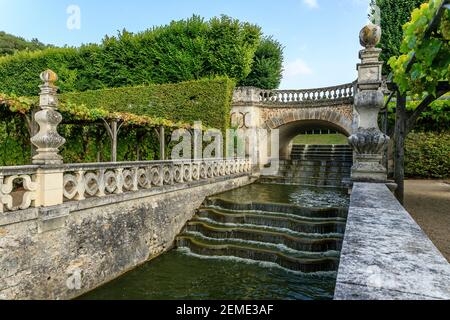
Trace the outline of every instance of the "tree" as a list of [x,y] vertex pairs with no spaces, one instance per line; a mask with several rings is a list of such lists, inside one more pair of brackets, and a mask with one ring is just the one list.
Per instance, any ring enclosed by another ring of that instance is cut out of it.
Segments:
[[[388,62],[392,69],[397,93],[396,121],[394,137],[395,143],[395,178],[398,188],[396,192],[398,198],[402,203],[404,195],[404,142],[409,132],[413,129],[422,113],[427,110],[434,101],[446,93],[450,91],[449,75],[450,71],[450,48],[449,44],[450,36],[450,13],[446,6],[450,5],[450,0],[432,0],[421,5],[419,9],[415,9],[412,13],[410,21],[404,25],[404,37],[401,44],[399,57],[391,57]],[[406,95],[417,96],[422,100],[412,112],[408,113],[406,109]]]
[[25,50],[33,51],[40,50],[44,49],[48,47],[36,39],[32,39],[31,41],[26,41],[25,39],[0,31],[0,56],[3,56],[15,54],[17,52]]
[[412,10],[420,6],[425,0],[371,0],[371,12],[369,17],[375,24],[375,15],[377,14],[376,5],[380,10],[380,19],[381,17],[380,25],[382,29],[382,37],[379,45],[383,50],[381,58],[385,63],[383,70],[384,75],[390,74],[391,69],[387,62],[391,57],[400,55],[400,48],[403,38],[403,26],[410,18]]
[[62,93],[76,91],[82,91],[114,87],[154,84],[175,83],[219,76],[226,76],[238,82],[246,79],[252,70],[253,61],[262,36],[260,27],[225,16],[205,20],[197,15],[188,19],[174,21],[167,25],[157,27],[138,33],[133,33],[123,30],[115,36],[104,38],[101,44],[84,45],[80,48],[52,48],[36,52],[20,52],[14,55],[0,58],[0,92],[22,96],[35,95],[40,81],[35,75],[49,68],[55,71],[60,77],[59,86]]
[[255,53],[255,56],[253,61],[252,70],[246,79],[240,82],[239,85],[246,86],[254,86],[263,89],[275,89],[279,87],[282,78],[283,64],[283,49],[282,45],[271,37],[265,37],[261,42]]

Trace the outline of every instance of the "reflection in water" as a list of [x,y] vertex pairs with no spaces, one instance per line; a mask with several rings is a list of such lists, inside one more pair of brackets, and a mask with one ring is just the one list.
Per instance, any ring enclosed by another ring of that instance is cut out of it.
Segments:
[[[307,267],[313,272],[308,274],[281,267],[282,264],[292,266],[292,259],[308,259],[332,268],[317,270],[336,270],[335,264],[339,256],[339,245],[342,239],[344,218],[333,216],[321,218],[289,214],[259,213],[207,207],[200,209],[196,217],[187,226],[178,243],[187,243],[182,247],[171,251],[141,266],[119,278],[85,295],[80,299],[187,299],[191,300],[208,299],[294,299],[298,300],[321,299],[329,299],[333,297],[336,275],[335,271],[323,271],[315,272],[314,267]],[[295,205],[308,208],[348,207],[348,196],[341,190],[310,188],[295,186],[254,184],[217,196],[221,199],[235,203],[274,203]],[[266,262],[279,253],[289,258],[282,263]],[[195,246],[188,243],[195,240]],[[256,261],[258,255],[263,261]]]

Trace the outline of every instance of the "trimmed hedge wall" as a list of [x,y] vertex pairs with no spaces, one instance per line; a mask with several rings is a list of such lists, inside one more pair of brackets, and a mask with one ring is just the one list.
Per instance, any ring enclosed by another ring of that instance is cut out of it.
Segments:
[[224,131],[229,125],[233,91],[235,85],[233,81],[224,77],[212,79],[207,79],[171,84],[116,88],[64,94],[60,95],[61,102],[85,105],[89,108],[96,108],[114,112],[126,112],[138,115],[143,115],[168,119],[175,122],[194,123],[194,121],[201,121],[205,127],[220,129]]
[[[177,122],[191,124],[195,121],[202,121],[203,127],[216,128],[223,131],[229,127],[231,106],[233,90],[235,85],[233,81],[224,77],[185,82],[176,84],[154,85],[134,87],[127,87],[63,94],[59,96],[61,103],[65,108],[76,107],[75,118],[85,119],[88,124],[95,113],[108,111],[114,113],[134,114],[137,119],[141,116],[147,116],[164,119],[171,119],[170,123]],[[109,161],[110,157],[110,143],[104,127],[95,123],[83,126],[79,125],[60,125],[59,130],[61,135],[65,137],[67,141],[61,150],[65,163]],[[7,108],[0,108],[0,166],[29,164],[30,160],[30,139],[23,116],[20,112],[13,112]],[[159,143],[154,131],[155,123],[145,124],[136,124],[132,121],[121,129],[119,136],[118,151],[118,161],[148,160],[159,159]],[[168,141],[172,131],[175,127],[167,126],[166,141]],[[171,143],[165,151],[170,152]],[[19,109],[29,110],[24,107]]]
[[427,132],[418,133],[414,132],[408,135],[405,148],[405,176],[412,178],[436,178],[440,179],[445,178],[450,178],[450,132],[439,133]]
[[114,37],[105,37],[101,44],[85,45],[79,48],[52,48],[37,52],[20,52],[14,55],[0,58],[0,92],[22,96],[34,96],[38,94],[40,82],[38,74],[47,69],[53,69],[61,79],[58,84],[62,93],[140,85],[174,83],[218,76],[225,76],[240,81],[246,78],[251,71],[254,57],[261,38],[261,29],[257,26],[224,16],[206,21],[196,15],[189,19],[171,22],[169,25],[153,28],[146,31],[134,34],[124,30]]

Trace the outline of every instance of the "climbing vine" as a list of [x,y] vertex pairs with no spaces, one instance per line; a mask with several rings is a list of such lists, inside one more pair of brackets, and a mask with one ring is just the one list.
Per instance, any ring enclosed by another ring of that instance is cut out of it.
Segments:
[[[398,57],[393,57],[388,61],[393,71],[393,79],[402,93],[416,94],[421,96],[425,93],[435,95],[439,81],[448,81],[450,69],[450,10],[444,9],[439,26],[425,37],[426,33],[430,25],[435,18],[444,0],[432,0],[423,4],[412,12],[411,20],[403,26],[404,36],[400,50],[402,54]],[[408,65],[413,58],[412,67],[408,68]]]
[[[60,151],[66,163],[110,161],[110,141],[103,125],[103,120],[118,120],[124,123],[119,133],[118,154],[118,161],[151,160],[160,159],[158,137],[155,129],[161,126],[166,127],[166,152],[170,152],[170,138],[172,131],[178,128],[191,128],[194,121],[202,121],[204,129],[209,128],[226,129],[229,125],[229,118],[234,82],[226,78],[216,78],[175,84],[117,88],[83,92],[74,94],[60,95],[59,111],[64,119],[59,128],[60,133],[67,141]],[[31,118],[31,110],[38,107],[38,97],[20,97],[0,93],[0,166],[29,164],[31,149],[28,123]]]

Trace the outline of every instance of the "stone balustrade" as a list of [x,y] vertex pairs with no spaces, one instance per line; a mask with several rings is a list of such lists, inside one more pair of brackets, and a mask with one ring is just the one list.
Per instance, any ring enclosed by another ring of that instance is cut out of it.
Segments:
[[37,196],[38,185],[36,182],[36,174],[38,167],[36,166],[22,166],[18,167],[4,167],[0,169],[0,213],[3,213],[7,211],[25,210],[33,206]]
[[330,87],[313,89],[291,90],[260,90],[260,96],[261,102],[279,104],[306,104],[314,102],[343,99],[348,99],[353,97],[355,93],[354,90],[354,83],[351,83],[342,85]]
[[[250,173],[252,167],[249,159],[210,159],[208,160],[161,161],[126,162],[108,163],[74,164],[63,165],[62,170],[64,174],[63,186],[64,201],[82,200],[93,197],[102,197],[108,195],[119,194],[153,188],[193,182],[219,177],[225,177],[245,173]],[[43,190],[36,179],[40,166],[20,166],[16,167],[0,167],[0,213],[23,210],[36,206],[35,202],[38,197],[39,190]]]
[[187,183],[223,176],[229,176],[241,173],[249,173],[251,169],[250,161],[246,159],[212,159],[210,160],[162,161],[132,162],[122,163],[81,164],[69,165],[64,166],[64,201],[77,200],[82,200],[92,197],[101,197],[113,194],[119,194],[158,187]]

